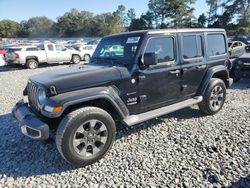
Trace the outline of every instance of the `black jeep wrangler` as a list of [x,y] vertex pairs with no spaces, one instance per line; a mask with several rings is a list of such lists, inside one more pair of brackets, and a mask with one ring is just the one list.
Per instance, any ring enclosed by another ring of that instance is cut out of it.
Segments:
[[32,76],[28,81],[24,94],[27,98],[18,102],[13,110],[14,117],[20,121],[20,129],[23,134],[33,139],[43,141],[49,139],[54,129],[56,145],[62,157],[72,164],[78,166],[84,166],[94,163],[104,156],[111,147],[116,137],[116,123],[122,123],[128,127],[145,121],[195,104],[199,105],[200,110],[209,115],[219,112],[223,105],[226,97],[226,88],[232,84],[226,65],[228,58],[226,35],[224,29],[182,29],[180,30],[155,30],[131,32],[112,35],[103,38],[97,47],[88,65],[80,65]]

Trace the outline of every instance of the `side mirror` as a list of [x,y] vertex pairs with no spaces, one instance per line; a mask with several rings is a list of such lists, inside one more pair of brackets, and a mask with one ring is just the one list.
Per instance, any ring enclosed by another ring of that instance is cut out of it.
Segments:
[[62,51],[67,51],[67,48],[63,48]]
[[145,53],[143,57],[143,63],[145,66],[156,65],[158,62],[158,58],[156,53],[152,52],[148,53]]

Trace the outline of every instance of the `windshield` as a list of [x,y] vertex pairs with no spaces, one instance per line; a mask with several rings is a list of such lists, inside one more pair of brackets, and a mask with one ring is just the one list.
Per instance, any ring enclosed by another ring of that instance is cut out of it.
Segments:
[[136,34],[138,35],[129,36],[125,35],[110,37],[102,39],[98,46],[97,47],[92,57],[93,59],[108,60],[117,60],[116,62],[120,62],[118,60],[121,62],[124,62],[124,60],[128,63],[133,59],[135,55],[142,37],[141,36],[141,35]]

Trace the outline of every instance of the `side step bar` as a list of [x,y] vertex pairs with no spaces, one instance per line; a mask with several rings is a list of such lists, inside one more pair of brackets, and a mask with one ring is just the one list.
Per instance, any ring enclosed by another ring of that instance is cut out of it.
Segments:
[[130,126],[146,121],[163,115],[179,110],[190,106],[202,102],[203,98],[202,96],[196,96],[196,97],[174,104],[157,109],[143,113],[137,115],[133,115],[129,116],[124,119],[123,118],[123,122],[129,126]]

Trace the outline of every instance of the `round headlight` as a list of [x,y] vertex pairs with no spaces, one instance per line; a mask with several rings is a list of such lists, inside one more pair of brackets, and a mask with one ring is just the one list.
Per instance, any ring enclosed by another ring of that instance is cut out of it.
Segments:
[[45,104],[46,98],[46,94],[44,90],[45,89],[40,88],[38,92],[38,101],[40,105]]
[[240,65],[242,65],[244,63],[240,60],[238,60],[237,64]]

